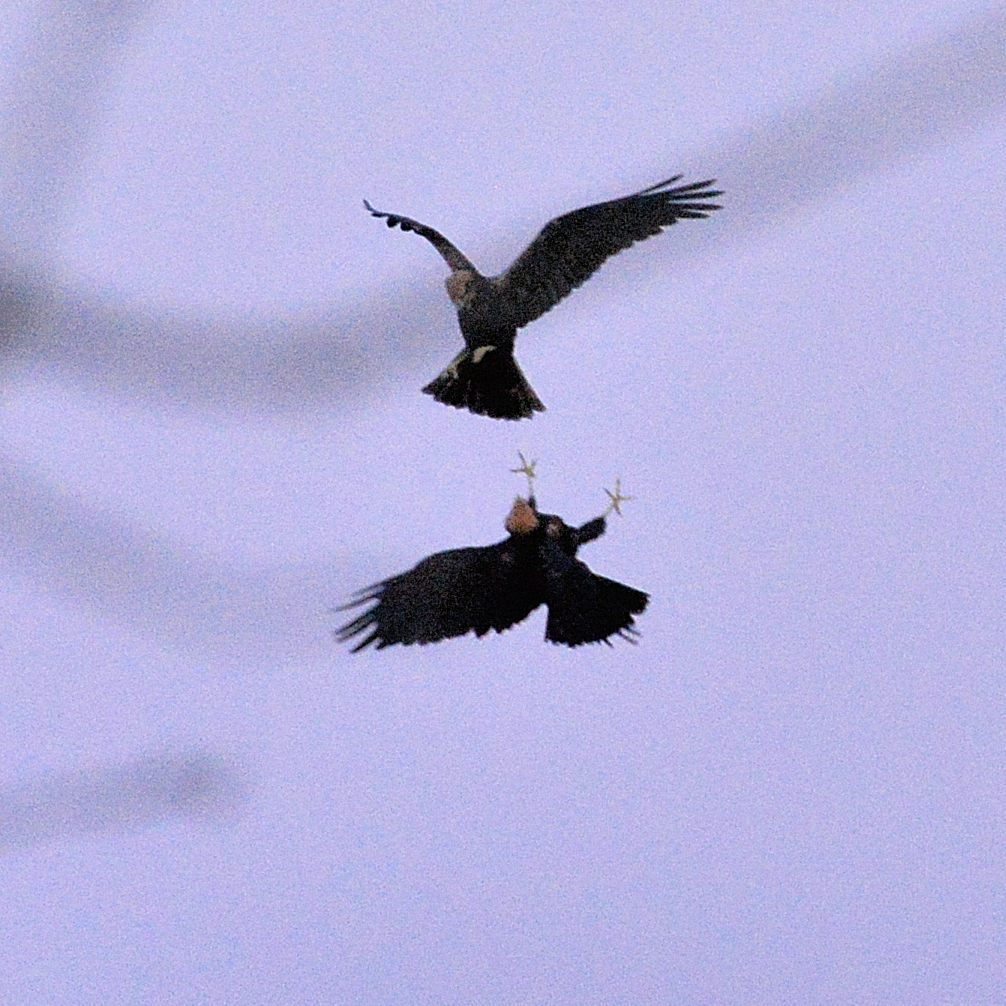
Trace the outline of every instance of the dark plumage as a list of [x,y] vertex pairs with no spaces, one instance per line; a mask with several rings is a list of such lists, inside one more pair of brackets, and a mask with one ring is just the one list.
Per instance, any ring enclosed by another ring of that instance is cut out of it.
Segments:
[[[605,533],[606,514],[577,527],[567,525],[559,516],[538,511],[533,494],[526,499],[517,497],[504,523],[509,537],[489,546],[456,548],[426,557],[410,570],[361,590],[341,611],[369,603],[369,608],[336,631],[340,643],[363,637],[353,645],[353,653],[373,644],[377,649],[396,644],[425,644],[474,632],[479,638],[491,630],[501,632],[521,621],[543,603],[549,608],[544,639],[572,647],[601,641],[609,645],[611,635],[635,641],[634,615],[641,613],[649,602],[647,593],[595,574],[575,556],[580,547]],[[616,488],[609,511],[626,498]],[[530,477],[533,467],[524,465]]]
[[453,244],[436,230],[409,218],[376,210],[364,199],[369,213],[404,231],[413,231],[431,242],[452,270],[445,284],[456,309],[466,348],[423,391],[445,404],[495,418],[512,419],[528,418],[545,408],[525,378],[512,354],[517,330],[541,316],[589,278],[607,258],[681,220],[702,218],[721,207],[708,201],[722,193],[709,187],[713,180],[673,186],[683,176],[678,175],[631,195],[575,210],[551,220],[502,275],[485,277]]

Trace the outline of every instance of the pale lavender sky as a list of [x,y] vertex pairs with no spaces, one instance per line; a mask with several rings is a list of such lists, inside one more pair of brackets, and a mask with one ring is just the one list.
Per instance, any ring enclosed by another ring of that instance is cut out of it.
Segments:
[[[0,34],[0,339],[6,347],[0,409],[3,725],[0,748],[0,1002],[52,1004],[1000,1003],[1006,980],[1004,516],[1006,17],[979,3],[775,3],[579,6],[298,3],[294,15],[257,3],[73,3],[9,2]],[[542,611],[505,636],[351,656],[331,640],[333,604],[439,548],[496,541],[519,479],[509,473],[519,448],[539,460],[539,502],[573,522],[595,517],[616,474],[636,500],[582,556],[595,569],[651,592],[639,645],[569,651],[544,644]],[[519,339],[518,358],[549,410],[528,424],[500,424],[444,408],[418,392],[460,346],[439,259],[422,240],[380,227],[360,200],[428,220],[491,272],[503,266],[551,215],[676,173],[720,179],[724,210],[628,251]]]

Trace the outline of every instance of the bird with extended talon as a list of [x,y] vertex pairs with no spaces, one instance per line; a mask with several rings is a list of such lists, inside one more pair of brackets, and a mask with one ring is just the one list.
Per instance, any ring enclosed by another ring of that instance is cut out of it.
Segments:
[[649,600],[647,593],[594,573],[576,557],[579,548],[605,533],[607,512],[629,498],[621,494],[619,480],[613,493],[605,489],[612,503],[604,514],[580,526],[568,525],[557,515],[540,512],[531,489],[535,462],[529,462],[520,454],[521,468],[511,470],[529,478],[529,497],[516,499],[503,523],[509,537],[493,545],[451,549],[431,555],[406,572],[388,578],[362,590],[338,611],[369,604],[368,609],[337,630],[339,642],[355,641],[354,653],[372,644],[378,649],[393,645],[425,644],[474,632],[479,637],[493,630],[500,633],[521,621],[543,603],[548,610],[544,639],[571,647],[598,642],[609,644],[613,635],[635,642],[635,617],[645,609]]

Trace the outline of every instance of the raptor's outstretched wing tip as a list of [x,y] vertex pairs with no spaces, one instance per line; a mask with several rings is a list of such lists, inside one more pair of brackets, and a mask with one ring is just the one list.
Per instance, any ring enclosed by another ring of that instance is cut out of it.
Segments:
[[684,175],[680,173],[672,176],[664,180],[650,186],[642,190],[636,194],[641,195],[657,191],[671,185],[680,180]]

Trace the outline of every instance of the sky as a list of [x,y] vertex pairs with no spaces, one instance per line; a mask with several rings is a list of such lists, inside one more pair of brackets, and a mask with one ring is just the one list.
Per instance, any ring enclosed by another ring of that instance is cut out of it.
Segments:
[[[98,2],[11,2],[0,29],[0,327],[0,657],[4,686],[0,756],[0,1001],[54,1004],[161,1003],[997,1003],[1006,982],[1004,515],[1006,18],[990,5],[923,0],[903,7],[807,2],[619,6],[324,4]],[[515,493],[517,450],[537,459],[539,504],[577,524],[600,514],[616,476],[634,500],[581,555],[592,569],[650,592],[638,646],[559,648],[543,642],[544,611],[503,635],[352,655],[333,641],[334,607],[355,590],[445,548],[497,541]],[[626,251],[519,338],[516,356],[548,410],[527,423],[499,423],[443,407],[419,392],[461,345],[439,258],[426,243],[370,219],[361,199],[440,228],[487,272],[499,272],[552,215],[677,174],[718,180],[724,209]]]

